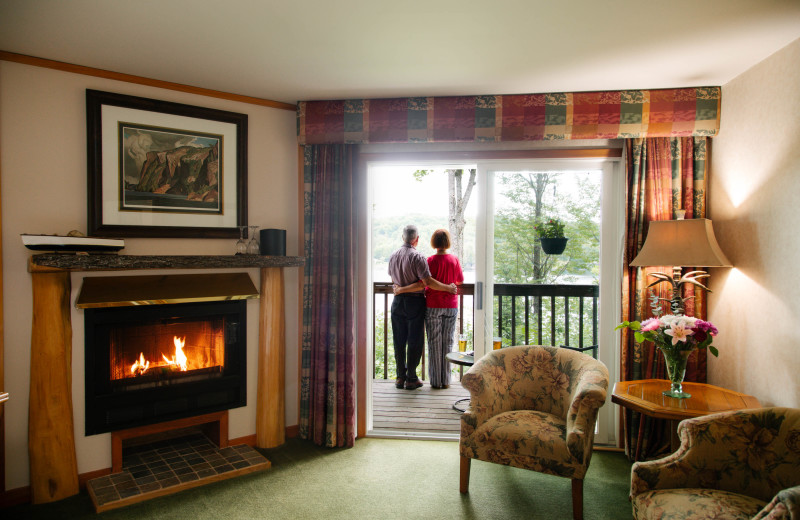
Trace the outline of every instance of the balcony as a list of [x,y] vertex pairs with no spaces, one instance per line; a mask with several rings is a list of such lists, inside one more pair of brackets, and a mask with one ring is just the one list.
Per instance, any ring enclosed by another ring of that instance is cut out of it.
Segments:
[[[585,285],[494,284],[492,336],[501,337],[503,346],[530,344],[553,345],[589,353],[596,358],[598,346],[598,309],[599,285]],[[393,347],[388,325],[391,301],[393,295],[391,283],[377,282],[373,284],[374,294],[372,324],[374,349],[372,363],[373,385],[373,429],[410,432],[413,436],[437,434],[443,437],[458,436],[460,413],[450,408],[454,400],[469,395],[459,384],[464,367],[453,367],[451,388],[445,391],[431,389],[426,385],[422,391],[395,390],[393,383],[396,376]],[[475,284],[464,284],[460,287],[458,311],[457,334],[468,334],[471,342],[474,319]],[[420,366],[420,378],[426,380],[426,346]]]

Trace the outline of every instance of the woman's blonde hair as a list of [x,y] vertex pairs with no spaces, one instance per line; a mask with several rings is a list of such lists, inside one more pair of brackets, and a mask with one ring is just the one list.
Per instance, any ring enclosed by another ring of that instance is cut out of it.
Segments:
[[451,240],[450,235],[448,230],[444,229],[438,229],[433,232],[431,239],[431,247],[435,249],[449,249],[451,246]]

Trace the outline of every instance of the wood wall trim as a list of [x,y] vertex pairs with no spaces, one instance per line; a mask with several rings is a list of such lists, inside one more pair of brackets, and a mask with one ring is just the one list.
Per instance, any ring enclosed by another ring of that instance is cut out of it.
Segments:
[[[4,331],[3,284],[2,244],[2,229],[1,206],[0,209],[0,392],[5,392],[4,379]],[[6,487],[5,468],[5,416],[4,412],[5,404],[0,404],[0,492],[5,491]],[[0,173],[0,179],[3,177]],[[0,200],[1,198],[1,190],[0,192]]]
[[78,74],[126,82],[205,96],[284,110],[296,111],[296,105],[277,101],[225,92],[160,80],[73,64],[0,50],[0,60],[13,62]]
[[611,148],[562,148],[519,150],[450,151],[442,152],[404,152],[366,153],[360,154],[360,159],[363,163],[382,161],[391,162],[396,161],[401,162],[451,161],[455,162],[464,161],[479,161],[529,159],[596,159],[621,158],[623,149],[619,147]]
[[[356,162],[361,188],[365,193],[359,193],[361,207],[366,207],[367,164],[371,162],[415,162],[424,163],[428,161],[479,161],[529,159],[616,159],[622,157],[623,148],[564,148],[517,150],[451,151],[433,152],[408,152],[360,153]],[[358,327],[356,383],[357,391],[357,434],[360,438],[366,435],[367,426],[367,378],[366,367],[368,362],[367,355],[367,339],[361,332],[364,327]],[[359,300],[357,321],[367,317],[359,318],[366,307],[366,301],[372,288],[366,285],[366,270],[361,269],[359,276]],[[366,215],[358,214],[359,236],[368,236]],[[359,258],[365,258],[368,252],[364,249],[367,245],[362,241],[359,245]]]

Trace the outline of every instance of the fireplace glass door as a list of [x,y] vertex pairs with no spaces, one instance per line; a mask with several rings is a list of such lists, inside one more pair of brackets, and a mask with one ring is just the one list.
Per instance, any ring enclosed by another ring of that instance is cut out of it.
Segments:
[[246,334],[246,305],[243,300],[195,303],[85,309],[86,351],[86,418],[87,434],[98,433],[218,411],[246,405],[245,388]]

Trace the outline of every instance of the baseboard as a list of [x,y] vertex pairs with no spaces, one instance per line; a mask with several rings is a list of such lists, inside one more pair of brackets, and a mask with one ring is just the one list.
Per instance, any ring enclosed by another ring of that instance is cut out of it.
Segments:
[[[14,506],[31,502],[31,493],[30,486],[27,486],[0,493],[0,508]],[[78,475],[80,489],[85,491],[87,482],[92,479],[106,475],[111,474],[111,468],[105,468],[81,474]],[[245,444],[252,447],[256,447],[256,442],[257,436],[254,434],[228,440],[230,446],[241,444]],[[285,434],[286,438],[297,438],[299,435],[299,425],[285,427]]]
[[31,490],[30,486],[23,487],[5,491],[0,494],[0,508],[15,506],[31,502]]
[[229,439],[227,445],[232,446],[243,444],[253,447],[255,447],[257,438],[256,434],[252,434],[254,435],[250,435],[237,438]]

